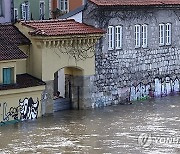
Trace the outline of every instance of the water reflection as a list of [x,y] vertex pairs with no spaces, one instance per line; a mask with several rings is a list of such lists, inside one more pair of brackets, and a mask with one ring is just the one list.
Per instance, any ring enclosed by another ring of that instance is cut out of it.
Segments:
[[136,102],[131,105],[121,105],[109,107],[101,109],[81,111],[65,111],[56,113],[52,116],[40,118],[34,121],[25,122],[17,124],[0,127],[0,153],[37,153],[42,154],[55,153],[72,154],[70,153],[104,154],[115,153],[126,154],[159,154],[180,153],[180,144],[166,144],[160,143],[154,144],[149,147],[141,147],[137,142],[139,135],[143,133],[149,133],[155,136],[180,136],[180,96],[175,96],[173,97],[168,97],[159,99],[140,102]]

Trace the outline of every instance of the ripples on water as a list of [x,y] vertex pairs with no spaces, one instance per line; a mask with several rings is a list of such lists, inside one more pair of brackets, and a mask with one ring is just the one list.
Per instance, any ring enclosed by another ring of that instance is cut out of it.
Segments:
[[160,143],[154,144],[149,147],[141,147],[137,142],[138,136],[143,133],[149,133],[155,136],[173,136],[180,137],[180,96],[175,96],[173,97],[168,97],[159,99],[140,102],[135,102],[131,105],[121,105],[109,107],[101,109],[81,111],[65,111],[56,113],[52,116],[40,118],[34,121],[25,122],[17,124],[0,127],[0,153],[26,153],[33,154],[31,153],[48,154],[58,153],[69,154],[73,153],[100,154],[114,154],[118,153],[123,154],[176,154],[180,154],[180,144],[164,144]]

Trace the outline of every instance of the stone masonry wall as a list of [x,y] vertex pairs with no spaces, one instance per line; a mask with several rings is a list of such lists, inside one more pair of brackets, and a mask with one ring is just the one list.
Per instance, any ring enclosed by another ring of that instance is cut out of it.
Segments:
[[[91,107],[97,107],[111,105],[145,98],[155,96],[163,96],[176,93],[180,91],[179,80],[180,82],[180,38],[179,40],[180,32],[180,11],[175,8],[159,8],[155,7],[141,8],[108,8],[98,8],[89,2],[86,9],[83,14],[85,23],[101,28],[107,31],[108,25],[114,26],[119,25],[123,25],[123,46],[121,50],[108,50],[108,38],[107,34],[100,40],[96,48],[96,72],[95,76],[91,78],[91,86],[92,92]],[[144,49],[142,48],[135,49],[134,40],[134,24],[148,24],[148,47]],[[159,46],[159,23],[172,23],[172,44],[169,46]]]

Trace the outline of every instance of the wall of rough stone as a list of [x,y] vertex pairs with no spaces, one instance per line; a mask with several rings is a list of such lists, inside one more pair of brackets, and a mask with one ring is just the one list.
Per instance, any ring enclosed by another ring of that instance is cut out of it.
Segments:
[[[86,9],[83,13],[83,21],[88,24],[101,28],[107,31],[108,25],[114,26],[119,25],[123,25],[123,48],[120,50],[114,50],[108,51],[108,38],[107,34],[100,40],[96,48],[96,73],[93,80],[93,86],[92,96],[95,101],[91,101],[91,107],[98,107],[121,103],[129,101],[143,99],[152,96],[164,96],[170,94],[179,92],[180,68],[179,59],[180,61],[180,12],[178,8],[156,8],[158,7],[138,8],[135,7],[131,8],[102,8],[98,9],[95,5],[88,3]],[[148,24],[148,47],[145,49],[141,48],[135,49],[134,32],[134,24]],[[159,23],[172,23],[172,45],[159,47]]]

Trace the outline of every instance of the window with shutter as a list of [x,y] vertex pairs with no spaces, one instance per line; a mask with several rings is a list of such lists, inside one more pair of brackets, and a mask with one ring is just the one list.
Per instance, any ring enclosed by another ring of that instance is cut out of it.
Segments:
[[15,68],[3,68],[3,84],[12,84],[14,81],[14,74],[13,69]]

